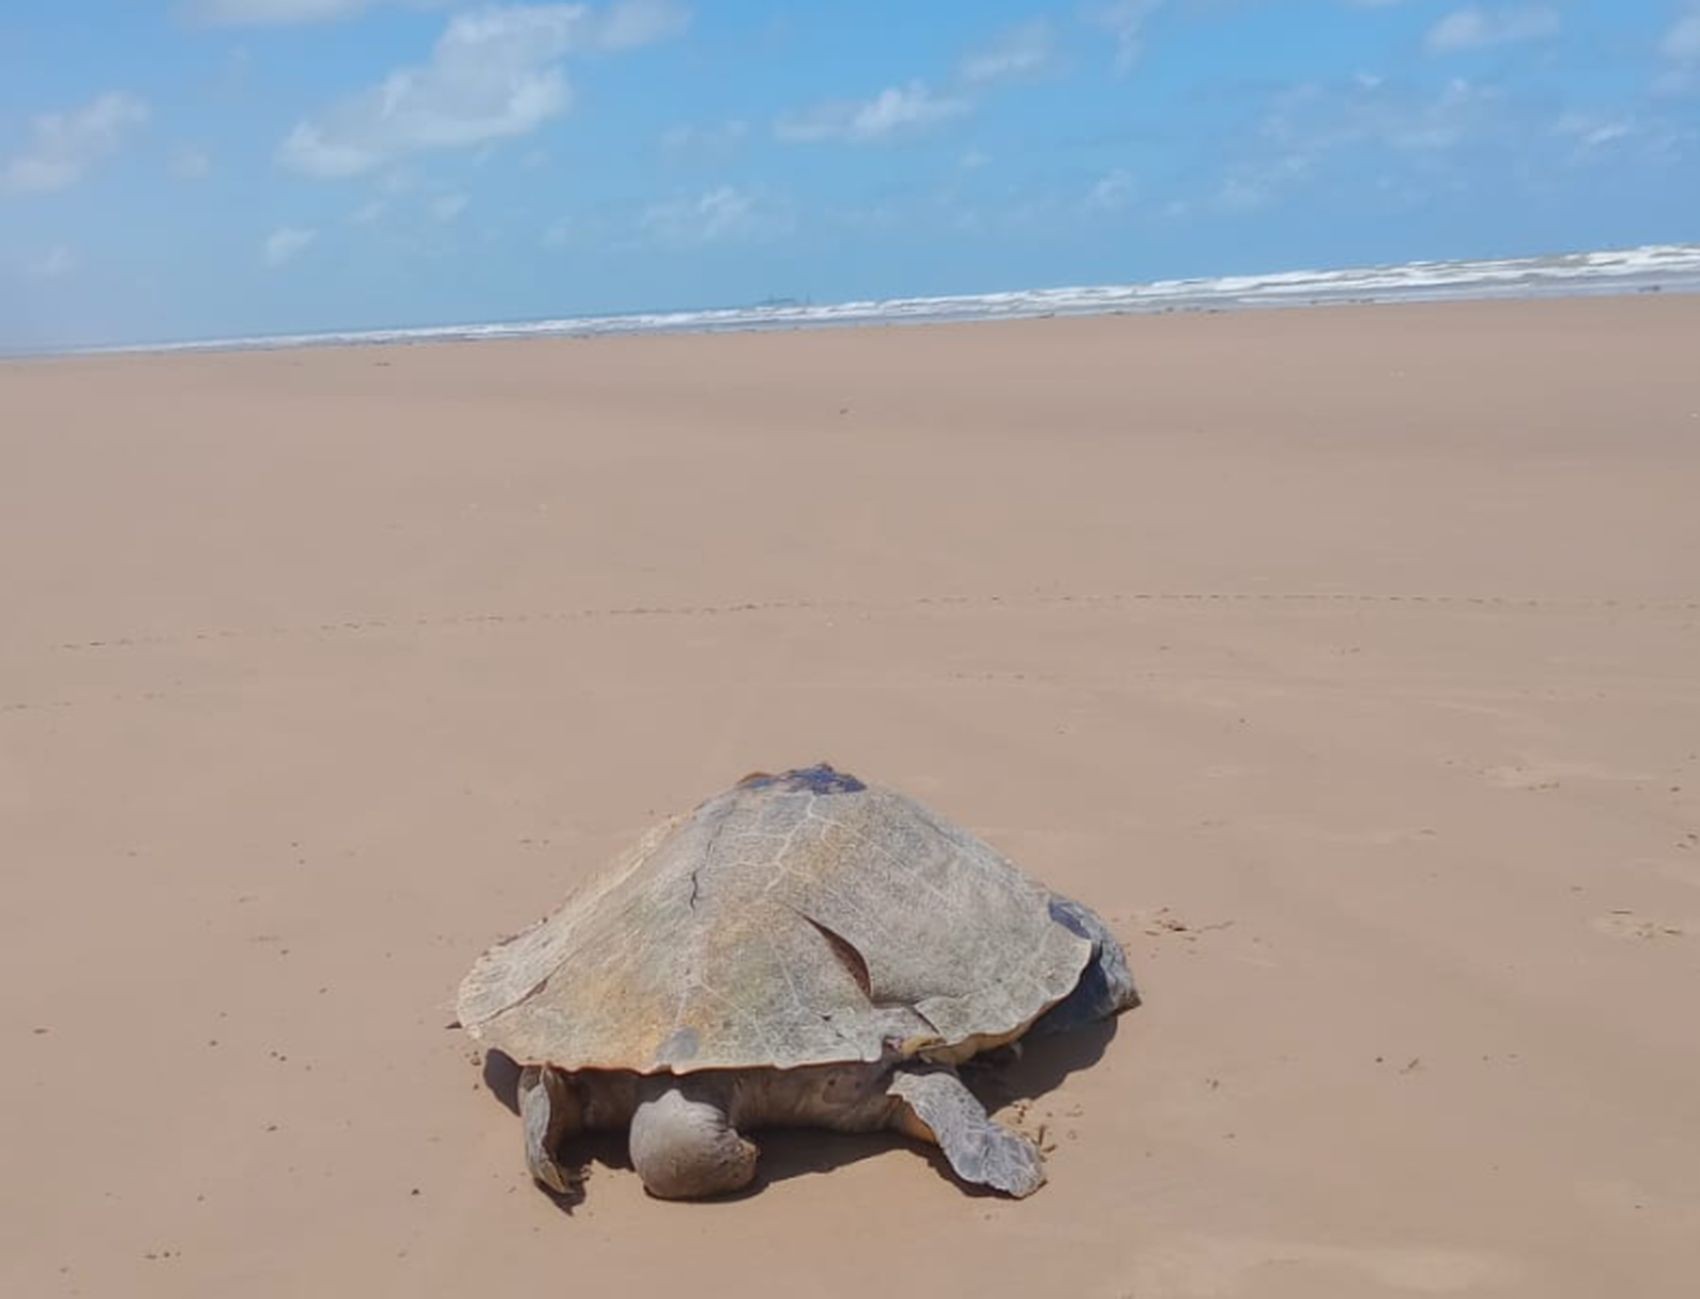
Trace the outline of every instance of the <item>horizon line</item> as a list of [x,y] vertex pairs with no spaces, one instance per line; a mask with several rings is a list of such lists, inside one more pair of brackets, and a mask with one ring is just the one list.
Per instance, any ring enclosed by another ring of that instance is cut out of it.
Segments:
[[281,350],[319,346],[372,346],[414,343],[671,333],[744,332],[901,324],[968,323],[1054,317],[1433,301],[1585,296],[1617,293],[1700,292],[1700,242],[1477,259],[1423,260],[1328,269],[1311,268],[1236,275],[846,301],[821,304],[781,298],[743,306],[619,312],[547,318],[359,329],[335,329],[144,342],[0,349],[0,358],[19,359],[159,353]]

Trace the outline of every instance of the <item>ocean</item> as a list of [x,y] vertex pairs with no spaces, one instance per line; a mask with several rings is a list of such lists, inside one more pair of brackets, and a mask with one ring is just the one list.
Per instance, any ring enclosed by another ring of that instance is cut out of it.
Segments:
[[1700,292],[1700,245],[1651,245],[1632,249],[1475,261],[1421,261],[1398,265],[1041,289],[950,296],[854,301],[821,305],[784,302],[752,306],[385,329],[211,339],[77,349],[84,353],[216,350],[680,332],[706,332],[1003,320],[1064,316],[1471,299],[1498,299],[1669,291]]

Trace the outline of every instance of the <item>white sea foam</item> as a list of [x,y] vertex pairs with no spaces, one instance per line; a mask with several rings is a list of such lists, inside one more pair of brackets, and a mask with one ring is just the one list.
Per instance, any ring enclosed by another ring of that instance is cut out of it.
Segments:
[[921,322],[975,321],[1073,315],[1482,298],[1520,298],[1657,291],[1700,291],[1700,245],[1651,245],[1633,249],[1482,261],[1420,262],[1378,267],[1159,281],[1142,284],[1087,286],[952,296],[856,301],[825,305],[783,303],[731,308],[574,317],[544,320],[234,338],[92,349],[105,352],[235,349],[668,332],[751,330]]

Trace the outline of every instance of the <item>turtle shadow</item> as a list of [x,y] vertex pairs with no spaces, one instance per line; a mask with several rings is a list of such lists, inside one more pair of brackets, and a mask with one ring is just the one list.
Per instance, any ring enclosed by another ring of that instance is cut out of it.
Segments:
[[[1034,1100],[1056,1089],[1072,1074],[1099,1062],[1118,1030],[1119,1015],[1059,1033],[1021,1040],[1019,1050],[1000,1050],[959,1067],[964,1082],[992,1115],[1012,1104]],[[770,1185],[824,1173],[896,1150],[908,1151],[925,1159],[941,1176],[971,1198],[1005,1198],[995,1189],[960,1181],[939,1149],[892,1131],[849,1135],[818,1128],[773,1128],[752,1135],[762,1151],[756,1178],[747,1189],[718,1199],[729,1202],[746,1199]]]
[[486,1051],[481,1070],[482,1079],[487,1090],[516,1117],[520,1114],[518,1088],[521,1066],[510,1057],[499,1051],[492,1049]]
[[[770,1128],[751,1135],[761,1150],[756,1179],[744,1190],[714,1198],[719,1203],[743,1201],[773,1185],[830,1172],[899,1149],[920,1155],[967,1196],[997,1198],[997,1191],[959,1181],[938,1149],[891,1131],[851,1135],[820,1128]],[[1034,1100],[1058,1088],[1070,1075],[1099,1062],[1118,1030],[1118,1016],[1054,1034],[1023,1039],[1018,1050],[1003,1049],[961,1066],[963,1081],[993,1115],[1012,1104]],[[571,1190],[564,1195],[542,1189],[556,1206],[569,1215],[586,1197],[586,1185],[598,1170],[632,1171],[625,1131],[584,1133],[573,1137],[559,1154],[571,1177]],[[515,1116],[519,1116],[518,1087],[520,1066],[500,1051],[487,1050],[481,1072],[486,1089]]]
[[882,1132],[861,1134],[843,1133],[811,1128],[763,1128],[749,1135],[760,1149],[755,1178],[745,1189],[715,1198],[717,1202],[738,1202],[758,1195],[767,1187],[809,1176],[821,1175],[913,1144],[895,1133]]
[[[823,1173],[896,1149],[925,1149],[895,1133],[847,1134],[809,1128],[770,1128],[753,1135],[761,1150],[757,1178],[744,1190],[715,1199],[722,1202],[747,1199],[767,1185]],[[572,1189],[564,1196],[539,1185],[538,1189],[569,1215],[585,1198],[585,1185],[597,1170],[632,1171],[626,1132],[585,1132],[574,1136],[560,1153],[562,1162],[572,1178]],[[481,1070],[484,1087],[511,1113],[519,1117],[518,1085],[521,1067],[501,1051],[487,1050]]]
[[926,1160],[939,1176],[972,1198],[1004,1198],[994,1189],[962,1181],[955,1174],[939,1148],[895,1132],[851,1134],[808,1128],[776,1128],[763,1130],[753,1135],[761,1151],[755,1180],[746,1189],[717,1199],[721,1201],[743,1200],[760,1193],[764,1188],[800,1178],[823,1174],[892,1152],[903,1151]]
[[554,1193],[540,1187],[561,1211],[569,1216],[587,1197],[587,1188],[599,1173],[609,1171],[632,1172],[634,1167],[630,1158],[627,1133],[623,1131],[599,1131],[574,1135],[557,1154],[569,1181],[569,1191],[565,1194]]
[[568,1189],[564,1192],[557,1192],[536,1182],[530,1182],[532,1188],[546,1197],[559,1211],[570,1217],[587,1198],[587,1188],[598,1171],[632,1172],[633,1168],[628,1151],[626,1132],[600,1131],[574,1135],[557,1154],[559,1164],[566,1176]]
[[[597,1169],[630,1171],[632,1167],[625,1132],[593,1132],[577,1134],[559,1153],[561,1165],[568,1178],[568,1190],[562,1194],[533,1181],[532,1187],[568,1216],[586,1200],[586,1187]],[[517,1118],[520,1113],[518,1088],[521,1066],[501,1051],[486,1050],[481,1069],[482,1080],[486,1089]]]
[[967,1063],[960,1071],[965,1081],[991,1112],[1013,1102],[1035,1100],[1058,1088],[1072,1074],[1097,1064],[1102,1058],[1119,1029],[1119,1015],[1057,1033],[1021,1039],[1016,1050],[1006,1050]]

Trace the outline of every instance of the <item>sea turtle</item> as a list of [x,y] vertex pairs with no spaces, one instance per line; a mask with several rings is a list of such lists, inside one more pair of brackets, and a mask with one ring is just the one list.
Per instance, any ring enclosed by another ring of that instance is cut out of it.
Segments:
[[611,868],[534,926],[492,948],[477,960],[458,991],[458,1021],[475,1040],[517,1062],[527,1166],[539,1184],[565,1193],[570,1179],[557,1158],[562,1140],[582,1130],[628,1128],[631,1160],[649,1193],[685,1199],[738,1190],[753,1178],[758,1151],[740,1133],[762,1126],[818,1127],[863,1132],[889,1128],[938,1145],[959,1178],[1019,1197],[1045,1181],[1041,1154],[1029,1139],[991,1120],[953,1066],[1028,1034],[1066,1029],[1112,1015],[1138,1000],[1120,946],[1096,914],[1032,881],[986,844],[899,793],[871,786],[823,764],[778,775],[757,774],[653,830]]

